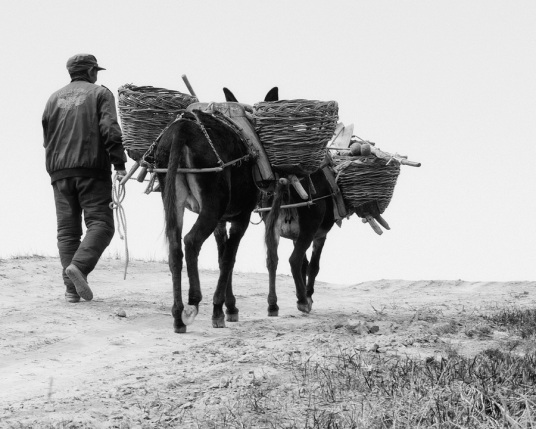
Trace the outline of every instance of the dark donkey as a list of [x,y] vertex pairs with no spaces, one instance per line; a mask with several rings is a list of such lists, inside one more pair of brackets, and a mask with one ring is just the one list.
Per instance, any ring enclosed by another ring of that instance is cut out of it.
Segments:
[[[278,264],[278,246],[280,236],[293,240],[294,247],[289,260],[292,274],[295,284],[298,310],[309,314],[312,308],[315,281],[320,269],[320,259],[327,235],[336,222],[333,198],[334,192],[323,171],[319,170],[305,179],[305,189],[314,203],[293,208],[284,208],[285,204],[291,206],[305,202],[293,188],[289,187],[288,181],[280,180],[277,185],[274,196],[264,196],[263,207],[271,207],[270,211],[261,213],[266,226],[265,236],[267,251],[267,266],[269,274],[268,316],[278,316],[278,310],[276,290],[276,272]],[[312,244],[313,246],[310,262],[305,254]]]
[[[187,112],[164,131],[156,148],[155,163],[157,167],[168,167],[167,175],[159,175],[159,182],[163,184],[162,195],[164,203],[167,238],[169,242],[169,263],[173,285],[173,301],[172,311],[175,333],[185,333],[187,325],[194,322],[202,296],[198,270],[198,257],[202,244],[213,232],[217,243],[220,274],[213,299],[212,325],[216,328],[225,327],[223,308],[225,302],[227,321],[238,322],[238,310],[232,288],[232,275],[239,243],[248,227],[251,214],[257,202],[259,190],[255,184],[252,173],[253,160],[249,156],[248,148],[233,125],[221,114],[193,110]],[[184,305],[182,299],[181,275],[183,262],[182,235],[184,212],[186,208],[199,214],[191,230],[184,236],[184,251],[189,281],[188,304]],[[227,234],[227,221],[231,226]]]
[[[293,240],[294,248],[289,260],[292,274],[295,284],[298,310],[309,314],[312,308],[315,281],[320,269],[320,259],[327,235],[339,217],[335,215],[334,195],[338,192],[333,175],[333,185],[325,176],[331,172],[321,169],[301,181],[310,198],[309,203],[305,202],[294,188],[290,187],[287,180],[281,179],[277,182],[275,194],[262,193],[260,201],[260,212],[265,225],[265,238],[267,250],[267,267],[269,274],[268,316],[278,316],[279,308],[277,304],[276,283],[276,274],[278,263],[278,246],[280,236]],[[237,101],[234,95],[229,91],[224,89],[227,101]],[[310,262],[305,254],[312,244],[313,248]],[[294,208],[281,208],[281,204],[286,205],[303,204]],[[279,97],[274,92],[272,101],[276,101]]]

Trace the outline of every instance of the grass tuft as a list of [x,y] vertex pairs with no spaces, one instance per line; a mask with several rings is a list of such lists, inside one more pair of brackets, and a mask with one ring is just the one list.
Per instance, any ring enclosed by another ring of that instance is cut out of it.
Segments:
[[497,312],[490,316],[485,316],[486,319],[497,325],[502,326],[519,335],[524,339],[527,339],[535,336],[536,332],[536,309],[531,308],[525,309],[514,307],[505,308]]

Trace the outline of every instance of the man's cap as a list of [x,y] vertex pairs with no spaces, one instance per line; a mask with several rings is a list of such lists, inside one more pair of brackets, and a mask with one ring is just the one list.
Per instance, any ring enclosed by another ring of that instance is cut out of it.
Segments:
[[90,69],[90,68],[95,67],[99,70],[105,70],[105,68],[99,67],[96,59],[94,55],[88,54],[76,54],[68,59],[66,66],[70,74]]

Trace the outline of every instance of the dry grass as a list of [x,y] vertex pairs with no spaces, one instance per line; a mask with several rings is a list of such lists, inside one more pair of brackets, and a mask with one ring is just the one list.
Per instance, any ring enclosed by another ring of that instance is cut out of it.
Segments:
[[519,335],[524,339],[529,339],[536,335],[536,309],[530,308],[520,308],[512,305],[511,307],[502,309],[486,317],[486,319],[495,324],[503,327],[514,333]]
[[335,354],[314,360],[290,360],[288,364],[294,375],[294,383],[290,385],[251,386],[237,396],[233,402],[220,409],[220,414],[198,419],[199,427],[218,428],[450,428],[511,428],[536,426],[532,415],[536,401],[536,355],[520,357],[490,349],[472,359],[456,356],[438,361],[434,359],[416,361],[405,357],[366,353],[350,350],[338,350]]

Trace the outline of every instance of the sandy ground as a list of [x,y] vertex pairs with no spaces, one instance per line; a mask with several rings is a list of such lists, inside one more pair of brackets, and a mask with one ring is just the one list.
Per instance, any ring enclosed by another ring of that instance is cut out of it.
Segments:
[[380,280],[352,285],[317,283],[312,314],[304,315],[296,309],[293,283],[290,277],[278,276],[279,318],[269,318],[266,314],[267,275],[235,273],[234,285],[241,320],[222,329],[211,328],[211,299],[217,275],[214,271],[202,271],[201,278],[204,297],[197,319],[186,334],[173,334],[170,310],[172,299],[170,274],[166,263],[131,261],[127,278],[123,280],[124,262],[117,260],[102,260],[89,278],[95,297],[92,302],[65,303],[59,275],[59,260],[54,258],[30,257],[0,260],[0,427],[126,427],[147,428],[167,424],[171,426],[178,415],[205,413],[209,407],[224,403],[241,386],[264,381],[288,383],[289,377],[283,364],[290,355],[312,356],[321,349],[351,346],[364,352],[406,355],[419,359],[441,355],[453,349],[469,356],[487,348],[503,346],[513,339],[504,332],[482,328],[481,314],[506,305],[534,305],[536,282],[492,282]]

